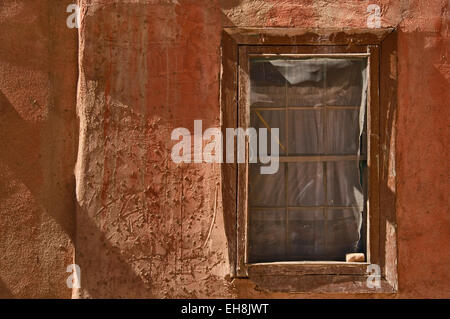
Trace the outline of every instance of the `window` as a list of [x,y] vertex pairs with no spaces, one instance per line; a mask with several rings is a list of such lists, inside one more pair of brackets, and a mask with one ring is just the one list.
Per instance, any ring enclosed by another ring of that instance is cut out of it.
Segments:
[[248,108],[250,113],[250,126],[257,129],[262,128],[279,128],[280,134],[278,141],[280,152],[278,172],[272,175],[262,175],[258,164],[249,164],[248,179],[248,259],[249,263],[280,261],[344,261],[347,253],[366,253],[365,239],[366,219],[365,201],[367,197],[363,189],[367,189],[366,126],[367,79],[367,54],[333,54],[326,56],[314,54],[267,55],[263,53],[248,55],[250,96]]
[[[311,33],[296,29],[248,29],[230,28],[224,30],[222,44],[221,98],[223,127],[266,128],[270,137],[272,128],[278,128],[279,168],[275,174],[263,175],[260,170],[261,163],[222,164],[223,185],[222,190],[225,226],[228,241],[232,276],[250,279],[265,289],[294,292],[366,292],[367,267],[372,263],[381,266],[383,288],[375,292],[393,292],[396,288],[395,196],[388,197],[388,176],[379,172],[389,163],[380,160],[384,148],[388,153],[391,136],[392,110],[395,105],[396,93],[393,72],[395,68],[395,32],[391,37],[392,30],[372,30],[365,32],[340,32],[329,30]],[[364,262],[346,262],[346,253],[364,253]],[[386,195],[386,202],[380,205],[381,195]],[[384,125],[385,131],[380,134],[380,125]],[[380,96],[380,87],[387,90]],[[269,141],[267,149],[271,152]]]

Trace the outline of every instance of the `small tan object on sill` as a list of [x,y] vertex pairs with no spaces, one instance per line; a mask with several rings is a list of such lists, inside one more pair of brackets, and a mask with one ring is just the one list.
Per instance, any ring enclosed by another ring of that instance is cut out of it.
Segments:
[[351,254],[346,254],[346,262],[364,262],[365,260],[365,255],[362,253],[349,253]]

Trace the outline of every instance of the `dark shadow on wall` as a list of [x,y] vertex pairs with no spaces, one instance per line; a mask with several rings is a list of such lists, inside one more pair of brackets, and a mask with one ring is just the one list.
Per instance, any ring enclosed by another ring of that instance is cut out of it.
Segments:
[[[14,30],[14,32],[2,32],[0,38],[4,45],[0,46],[0,60],[25,69],[48,74],[49,83],[33,83],[37,89],[43,86],[48,92],[49,98],[46,105],[39,105],[33,99],[34,93],[30,87],[28,101],[33,107],[46,109],[47,115],[44,121],[32,122],[23,119],[17,110],[29,108],[25,105],[13,105],[0,90],[0,144],[1,148],[0,159],[14,171],[20,181],[25,185],[48,214],[53,217],[69,236],[73,240],[75,229],[75,180],[73,172],[78,144],[78,123],[75,110],[77,78],[77,31],[66,28],[65,8],[73,1],[65,0],[55,5],[52,1],[34,2],[17,7],[24,19],[24,23],[18,23],[16,18],[7,19],[0,26],[2,30]],[[28,102],[25,97],[18,102]]]
[[[2,12],[2,23],[0,23],[0,43],[3,43],[0,47],[0,61],[5,61],[13,65],[20,66],[27,70],[42,70],[47,69],[51,61],[43,57],[46,52],[46,47],[49,41],[48,36],[48,29],[49,17],[47,14],[49,0],[41,1],[25,1],[3,1],[0,8]],[[65,11],[65,6],[62,10],[63,5],[59,4],[55,6],[53,1],[51,0],[53,6],[58,8],[63,15]],[[8,10],[11,10],[11,16],[8,16]],[[7,18],[3,19],[4,11]],[[65,3],[71,0],[64,0]]]
[[237,6],[239,6],[242,1],[243,0],[219,0],[219,4],[222,9],[231,9]]
[[146,285],[141,277],[137,275],[129,263],[126,256],[106,238],[105,232],[102,232],[89,215],[87,211],[78,206],[77,216],[77,222],[83,229],[82,234],[78,234],[77,239],[77,247],[81,247],[75,251],[75,258],[76,264],[80,266],[81,274],[81,294],[79,298],[154,298],[151,285]]
[[221,11],[221,23],[222,27],[231,27],[235,26],[235,25],[230,18],[229,18],[224,10],[230,10],[238,6],[239,6],[242,1],[240,0],[219,0],[219,3]]
[[[4,281],[18,294],[14,297],[36,297],[69,298],[70,292],[65,285],[66,265],[71,262],[75,232],[75,181],[73,170],[76,159],[78,132],[75,107],[76,101],[77,71],[77,30],[66,28],[66,7],[72,0],[54,1],[6,1],[1,10],[4,17],[1,24],[0,41],[0,69],[8,71],[3,74],[0,90],[0,160],[13,180],[0,181],[6,185],[10,183],[20,185],[20,190],[13,194],[19,204],[0,213],[2,220],[14,221],[26,233],[32,233],[34,228],[41,238],[35,242],[17,235],[12,228],[1,230],[9,235],[0,237],[1,242],[10,235],[15,246],[21,247],[30,255],[20,254],[8,246],[2,246],[2,250],[7,250],[9,258],[8,262],[14,264],[16,258],[18,267],[38,267],[39,272],[31,274],[29,278],[19,278],[32,284],[33,288],[21,290],[15,286],[18,282],[12,270],[0,265]],[[58,240],[59,248],[41,247],[53,239]],[[23,94],[16,94],[14,88],[20,85]],[[13,215],[23,212],[19,219]],[[44,259],[48,269],[41,266]],[[45,229],[48,233],[39,234]],[[48,223],[47,214],[52,221]]]
[[[53,170],[43,171],[45,161],[59,161],[57,153],[52,148],[57,146],[57,141],[45,141],[43,146],[41,136],[42,132],[46,129],[46,125],[33,124],[24,120],[7,99],[0,91],[0,120],[2,124],[0,127],[0,147],[2,150],[0,153],[0,160],[8,166],[33,195],[37,203],[41,206],[45,208],[45,212],[51,216],[64,230],[73,240],[74,236],[75,227],[74,223],[73,216],[67,214],[70,211],[74,211],[73,206],[74,200],[73,196],[74,192],[74,177],[66,178],[61,179],[61,175]],[[52,154],[46,154],[45,147],[49,147]],[[50,164],[47,167],[58,167],[57,163]]]

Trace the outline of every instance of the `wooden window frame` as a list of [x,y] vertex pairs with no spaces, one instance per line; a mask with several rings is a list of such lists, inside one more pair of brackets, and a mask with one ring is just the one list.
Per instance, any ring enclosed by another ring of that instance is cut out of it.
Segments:
[[[322,110],[325,131],[323,137],[327,138],[325,119],[329,110],[360,110],[360,106],[338,106],[324,105],[319,107],[305,106],[280,106],[271,108],[265,107],[250,107],[250,80],[248,76],[250,69],[249,60],[254,57],[303,58],[352,58],[367,59],[369,67],[371,58],[379,53],[371,46],[359,46],[355,48],[350,48],[339,46],[248,46],[244,45],[239,47],[239,90],[238,94],[239,102],[238,114],[239,126],[245,130],[250,127],[250,117],[252,111],[257,112],[261,110],[285,111],[284,125],[286,125],[285,136],[286,148],[289,143],[288,138],[288,110]],[[241,262],[242,267],[247,268],[250,264],[253,268],[255,263],[249,263],[249,253],[248,248],[250,244],[249,237],[249,211],[252,207],[248,204],[248,163],[238,165],[238,197],[241,201],[238,206],[238,215],[243,217],[238,219],[238,229],[243,229],[238,234],[238,245],[244,241],[244,245],[238,247],[238,258]],[[319,162],[323,163],[323,175],[327,177],[327,162],[357,160],[368,159],[361,155],[301,155],[291,156],[287,150],[287,154],[278,156],[281,163]],[[283,208],[287,211],[291,209],[323,209],[326,215],[328,210],[337,209],[353,209],[354,206],[342,206],[325,203],[321,206],[302,206],[288,207],[287,199]],[[367,251],[368,257],[377,255],[376,247],[371,251]],[[326,177],[324,178],[324,195],[327,199]],[[285,175],[285,188],[287,197],[288,179]],[[265,210],[267,207],[253,207],[254,210]],[[378,70],[376,66],[372,71],[377,73],[373,75],[378,78]],[[370,113],[369,103],[370,95],[368,95],[367,109]],[[270,267],[276,263],[270,262],[265,264]],[[287,226],[288,214],[286,214],[286,230]],[[325,218],[325,228],[328,222]],[[298,262],[291,262],[295,266]],[[277,210],[281,207],[272,207]],[[244,181],[239,184],[239,180]],[[368,80],[370,76],[368,71]]]
[[[387,155],[382,153],[391,142],[392,130],[380,131],[381,124],[390,128],[394,126],[395,116],[390,115],[396,104],[396,90],[391,89],[393,73],[395,68],[396,40],[395,29],[357,30],[309,30],[290,28],[268,28],[256,29],[224,28],[222,35],[221,108],[222,116],[222,129],[240,127],[246,129],[249,125],[248,94],[248,54],[284,54],[331,55],[368,54],[368,90],[367,119],[369,186],[368,184],[367,262],[361,263],[335,262],[276,262],[251,264],[247,263],[247,247],[248,163],[239,164],[227,163],[222,164],[222,192],[226,235],[228,240],[231,277],[247,278],[263,288],[272,291],[337,293],[393,293],[397,291],[395,204],[395,195],[389,196],[389,201],[381,207],[380,199],[391,181],[389,176],[381,173],[389,163],[389,159],[392,152],[388,147],[387,162],[383,161]],[[371,264],[378,264],[381,269],[381,288],[373,289],[366,286],[367,268]],[[380,90],[387,90],[380,95]]]

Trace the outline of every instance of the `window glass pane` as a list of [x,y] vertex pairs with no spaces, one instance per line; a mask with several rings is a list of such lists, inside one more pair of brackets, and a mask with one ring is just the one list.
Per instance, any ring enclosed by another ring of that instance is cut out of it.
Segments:
[[363,207],[363,191],[360,182],[360,172],[359,161],[338,161],[334,162],[327,162],[327,193],[328,205],[333,206],[348,206]]
[[290,210],[288,214],[288,253],[287,260],[296,260],[300,261],[307,260],[313,261],[317,260],[344,261],[346,253],[360,252],[358,245],[360,238],[360,232],[362,220],[361,213],[355,209],[333,209],[331,210]]
[[288,206],[319,206],[324,204],[324,196],[323,169],[323,163],[319,162],[307,162],[303,163],[288,163]]
[[360,252],[358,248],[358,244],[361,238],[360,234],[362,221],[362,217],[361,213],[358,209],[355,208],[351,209],[332,209],[327,211],[327,228],[326,232],[327,252],[327,258],[331,260],[345,260],[345,256],[347,253]]
[[363,71],[366,67],[366,61],[363,59],[326,59],[327,68],[326,77],[326,93],[324,99],[324,104],[331,106],[360,106],[363,98]]
[[250,74],[250,103],[252,107],[284,107],[286,103],[286,81],[279,68],[273,65],[270,60],[254,59],[251,61]]
[[317,260],[322,255],[324,255],[325,243],[325,236],[324,232],[325,228],[324,210],[314,209],[308,209],[306,210],[289,210],[288,215],[288,241],[289,253],[288,260],[296,260],[300,261],[305,260]]
[[[260,175],[260,164],[249,164],[249,231],[250,259],[254,262],[293,260],[327,260],[344,261],[346,252],[365,252],[366,221],[365,204],[367,184],[366,161],[357,159],[357,155],[366,155],[367,145],[366,101],[367,97],[367,60],[355,58],[290,58],[253,58],[250,63],[250,126],[256,128],[279,128],[279,149],[281,160],[278,172],[272,175]],[[267,146],[270,155],[270,131]],[[262,110],[267,107],[276,109]],[[348,159],[353,155],[355,159]]]
[[277,173],[273,174],[261,174],[260,170],[261,164],[249,164],[249,183],[248,187],[249,193],[249,203],[250,207],[263,206],[267,206],[272,207],[276,206],[283,207],[286,205],[285,181],[285,170],[284,163],[279,163],[279,169]]
[[365,98],[365,85],[364,72],[367,66],[367,61],[363,59],[321,58],[312,58],[308,59],[251,59],[250,77],[251,95],[250,100],[251,106],[258,107],[303,106],[360,106]]
[[284,209],[278,210],[263,210],[259,211],[249,210],[249,233],[250,237],[249,248],[249,258],[250,262],[259,262],[278,261],[283,260],[285,255],[286,217],[286,213]]
[[284,74],[287,80],[288,85],[287,90],[287,106],[292,107],[311,107],[324,105],[325,87],[325,64],[323,59],[305,59],[278,61],[278,65],[285,65],[285,70]]
[[[285,129],[286,127],[286,120],[285,116],[286,114],[284,110],[274,111],[259,111],[253,110],[255,111],[251,111],[250,116],[251,127],[255,128],[259,137],[259,128],[267,128],[267,144],[266,148],[269,155],[271,154],[271,141],[272,137],[271,130],[273,128],[279,128],[279,135],[277,144],[278,146],[278,151],[280,155],[284,155],[286,153],[287,145],[285,141],[286,137]],[[258,150],[259,148],[259,139],[258,141]],[[260,150],[258,153],[261,154]]]
[[324,131],[323,124],[323,110],[288,110],[288,142],[289,140],[288,149],[289,155],[314,154],[320,154],[324,153],[323,140],[323,135]]
[[359,114],[359,109],[351,110],[346,109],[344,110],[328,110],[326,115],[327,131],[325,143],[326,145],[326,152],[329,154],[350,154],[357,155],[360,141],[359,131],[360,133]]

